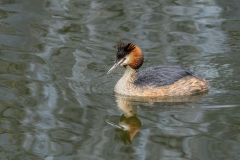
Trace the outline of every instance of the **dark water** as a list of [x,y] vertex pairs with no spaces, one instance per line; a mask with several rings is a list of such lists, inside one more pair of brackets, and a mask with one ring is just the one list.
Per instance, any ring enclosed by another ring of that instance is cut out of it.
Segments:
[[[98,159],[124,159],[205,160],[240,159],[240,30],[240,0],[200,0],[127,1],[102,1],[54,0],[50,1],[14,0],[0,0],[0,7],[0,154],[0,160],[36,160],[40,159],[53,160]],[[176,99],[162,99],[140,100],[136,98],[123,97],[115,95],[113,91],[114,85],[123,73],[123,69],[118,69],[109,75],[105,74],[113,64],[116,50],[114,46],[119,39],[135,43],[143,49],[145,56],[143,68],[161,64],[169,64],[180,65],[193,71],[196,75],[208,79],[210,83],[210,89],[209,93],[200,97],[180,97]],[[107,119],[118,123],[122,115],[131,117],[137,113],[132,119],[137,123],[131,145],[126,145],[122,142],[115,142],[118,131],[106,123]]]

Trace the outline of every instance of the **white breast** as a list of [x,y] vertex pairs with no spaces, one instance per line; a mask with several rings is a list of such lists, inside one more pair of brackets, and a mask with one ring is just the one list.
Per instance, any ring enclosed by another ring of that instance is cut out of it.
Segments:
[[121,78],[117,83],[115,86],[114,91],[117,93],[125,95],[131,95],[130,93],[133,88],[134,90],[134,86],[133,83],[137,75],[137,74],[136,70],[132,69],[131,67],[127,66],[127,68],[124,74]]

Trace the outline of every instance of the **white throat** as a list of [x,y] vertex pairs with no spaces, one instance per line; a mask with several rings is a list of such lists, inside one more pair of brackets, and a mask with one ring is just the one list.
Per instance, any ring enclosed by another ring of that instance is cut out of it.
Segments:
[[134,81],[137,74],[137,72],[134,68],[133,70],[130,66],[127,66],[125,71],[121,79],[119,80],[124,79],[127,81],[133,82]]
[[128,94],[128,90],[129,92],[128,88],[130,88],[133,84],[133,83],[136,78],[138,73],[137,70],[133,69],[129,66],[128,65],[123,75],[119,81],[117,83],[114,90],[115,90],[115,92],[122,94]]

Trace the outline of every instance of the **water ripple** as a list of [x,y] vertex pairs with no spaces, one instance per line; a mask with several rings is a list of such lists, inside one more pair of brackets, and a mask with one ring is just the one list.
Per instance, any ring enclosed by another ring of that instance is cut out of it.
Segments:
[[[0,14],[0,114],[0,159],[80,159],[134,159],[198,159],[239,159],[239,80],[239,18],[238,3],[234,1],[197,1],[177,0],[173,2],[167,1],[149,1],[141,0],[137,2],[131,1],[82,1],[76,0],[54,1],[33,1],[27,0],[23,2],[7,1],[1,1]],[[174,98],[144,101],[132,98],[133,104],[136,108],[136,116],[142,124],[142,128],[138,130],[132,141],[132,146],[114,142],[115,130],[104,121],[109,118],[118,123],[124,113],[120,110],[125,107],[117,107],[119,102],[113,91],[114,85],[123,73],[125,69],[118,69],[110,75],[105,74],[115,61],[116,42],[120,40],[134,43],[141,47],[145,56],[144,68],[150,66],[162,64],[180,65],[191,70],[197,75],[210,81],[210,92],[202,97],[190,101],[186,97],[178,99],[178,103],[173,103]]]

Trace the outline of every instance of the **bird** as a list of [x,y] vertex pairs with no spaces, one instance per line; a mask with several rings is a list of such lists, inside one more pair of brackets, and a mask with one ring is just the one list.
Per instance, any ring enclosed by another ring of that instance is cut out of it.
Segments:
[[126,43],[122,41],[117,43],[116,61],[114,65],[110,68],[107,74],[109,74],[115,69],[120,66],[122,66],[126,68],[125,72],[116,84],[114,90],[118,94],[130,96],[150,97],[171,96],[179,96],[194,95],[208,91],[208,81],[205,79],[201,79],[195,76],[191,71],[187,70],[180,66],[164,66],[162,65],[150,67],[143,70],[139,70],[144,61],[144,56],[142,50],[136,45],[132,43]]

